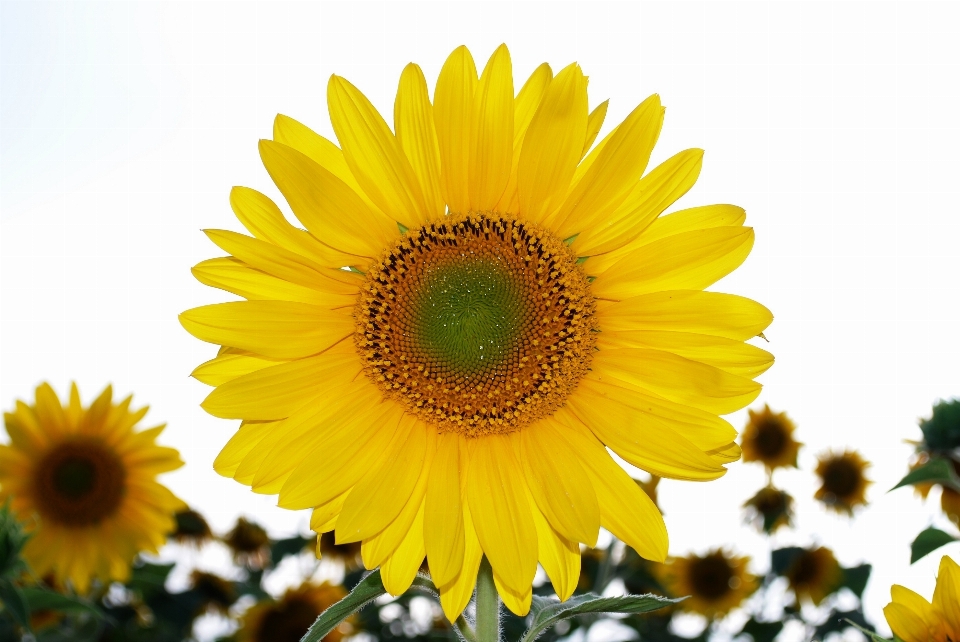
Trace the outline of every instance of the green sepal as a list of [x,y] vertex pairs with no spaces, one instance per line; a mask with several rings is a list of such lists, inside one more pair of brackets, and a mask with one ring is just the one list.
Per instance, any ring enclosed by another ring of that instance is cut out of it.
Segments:
[[958,541],[958,538],[943,531],[930,527],[920,532],[916,538],[911,544],[911,558],[910,563],[913,564],[935,550],[947,544]]
[[933,458],[929,462],[907,474],[897,485],[890,489],[891,491],[905,486],[921,483],[934,483],[960,492],[960,480],[949,461],[941,458]]
[[14,620],[21,626],[31,633],[29,614],[30,609],[21,589],[6,579],[0,579],[0,604],[5,610],[9,611]]
[[679,602],[686,598],[671,599],[653,595],[610,597],[601,597],[593,592],[573,597],[562,603],[555,598],[547,598],[535,595],[532,599],[530,614],[533,620],[519,642],[532,642],[544,632],[561,621],[581,615],[596,613],[613,613],[636,614],[650,612]]

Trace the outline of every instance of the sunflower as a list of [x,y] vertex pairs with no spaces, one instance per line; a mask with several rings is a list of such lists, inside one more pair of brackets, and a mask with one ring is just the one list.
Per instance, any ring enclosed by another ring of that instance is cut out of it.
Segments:
[[842,580],[842,570],[832,551],[825,547],[804,549],[794,558],[784,574],[798,602],[806,598],[818,605],[829,595],[838,589]]
[[815,498],[836,512],[851,515],[856,507],[866,505],[865,490],[872,482],[863,475],[869,464],[856,451],[845,451],[841,453],[825,453],[818,458],[818,465],[815,471],[819,477],[821,485],[815,493]]
[[894,585],[891,589],[892,602],[884,607],[884,614],[891,629],[896,637],[904,642],[954,642],[960,639],[960,565],[945,555],[941,561],[932,603],[927,601],[915,592],[902,586]]
[[256,568],[262,568],[270,559],[270,540],[265,528],[240,516],[233,528],[221,539],[231,551],[234,558],[238,563]]
[[[956,524],[960,524],[960,492],[948,487],[939,484],[925,483],[918,483],[913,485],[915,491],[921,498],[926,499],[933,487],[937,486],[941,488],[941,509],[948,518]],[[911,472],[930,462],[930,454],[921,450],[917,455],[916,459],[910,467]],[[960,463],[956,459],[950,458],[949,460],[955,472],[960,476]]]
[[191,589],[196,594],[199,604],[198,613],[206,611],[227,615],[230,608],[239,598],[232,582],[213,573],[199,570],[194,570],[190,575]]
[[174,470],[183,465],[177,451],[154,443],[164,426],[134,431],[148,409],[130,410],[131,396],[114,405],[110,385],[87,408],[83,407],[76,384],[72,384],[68,402],[63,405],[50,385],[44,382],[36,390],[34,406],[18,400],[14,411],[3,415],[10,443],[0,446],[0,503],[8,501],[22,520],[35,514],[38,518],[34,534],[23,550],[24,557],[38,575],[52,574],[57,582],[71,581],[75,591],[85,594],[93,577],[103,582],[128,579],[132,560],[140,552],[156,553],[175,527],[174,512],[186,506],[155,478],[158,474]]
[[[243,616],[241,626],[236,635],[237,642],[298,642],[322,612],[346,596],[347,592],[343,587],[325,582],[321,584],[307,582],[298,587],[289,589],[279,600],[267,599],[252,606]],[[353,619],[352,615],[324,638],[324,642],[339,642],[343,637],[351,632]]]
[[686,480],[716,480],[739,455],[735,429],[721,417],[750,403],[761,391],[754,378],[773,364],[771,354],[746,342],[772,322],[770,311],[749,299],[703,290],[741,265],[754,243],[742,208],[715,204],[659,216],[692,186],[700,171],[702,150],[684,150],[644,175],[664,114],[658,95],[646,99],[595,146],[607,103],[588,113],[587,79],[575,63],[554,74],[546,63],[535,70],[515,97],[510,52],[501,45],[478,76],[469,50],[457,47],[441,69],[432,104],[421,69],[410,63],[400,77],[392,131],[363,93],[337,75],[328,81],[328,107],[340,147],[286,116],[276,117],[273,140],[260,141],[261,160],[306,231],[289,224],[276,204],[252,189],[235,188],[230,195],[234,211],[253,236],[211,229],[207,235],[231,256],[204,261],[193,269],[198,280],[248,299],[191,309],[179,317],[189,333],[222,347],[218,356],[194,370],[194,377],[217,387],[201,405],[214,416],[244,420],[213,466],[259,493],[278,493],[281,508],[314,510],[310,526],[319,533],[335,530],[338,543],[359,542],[366,567],[381,567],[384,585],[395,596],[408,589],[425,555],[447,617],[455,619],[471,597],[482,555],[490,560],[500,595],[513,613],[527,613],[538,559],[563,600],[571,595],[579,577],[579,543],[594,546],[601,525],[649,559],[664,560],[668,540],[661,514],[605,448],[653,475]]
[[176,526],[174,531],[170,534],[170,538],[180,544],[199,548],[208,542],[212,540],[212,532],[206,520],[199,512],[189,508],[178,512],[174,515]]
[[760,412],[749,410],[749,421],[743,433],[741,443],[744,462],[758,461],[763,463],[770,472],[780,467],[797,467],[798,452],[802,444],[794,440],[793,436],[796,426],[787,416],[785,412],[775,413],[766,404]]
[[741,604],[757,587],[757,579],[745,570],[750,558],[733,556],[722,549],[716,549],[702,556],[692,554],[686,557],[676,558],[666,564],[657,566],[654,571],[658,578],[672,595],[689,597],[678,605],[680,609],[701,614],[710,618],[721,617]]
[[331,531],[323,533],[318,533],[316,553],[318,559],[330,559],[340,561],[348,569],[357,566],[361,551],[361,542],[352,542],[340,544],[336,543],[334,533]]
[[752,523],[763,533],[771,534],[783,526],[790,527],[792,523],[794,499],[786,492],[769,485],[760,490],[743,505],[747,511],[747,521]]

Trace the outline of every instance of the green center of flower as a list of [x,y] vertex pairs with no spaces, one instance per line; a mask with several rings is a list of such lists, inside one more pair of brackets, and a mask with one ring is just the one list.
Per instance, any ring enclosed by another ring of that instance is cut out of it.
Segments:
[[534,225],[497,214],[452,215],[407,233],[371,268],[355,312],[358,321],[356,344],[369,376],[390,396],[442,431],[451,430],[471,436],[497,432],[511,432],[556,410],[587,370],[594,346],[594,303],[587,279],[571,250],[558,239]]

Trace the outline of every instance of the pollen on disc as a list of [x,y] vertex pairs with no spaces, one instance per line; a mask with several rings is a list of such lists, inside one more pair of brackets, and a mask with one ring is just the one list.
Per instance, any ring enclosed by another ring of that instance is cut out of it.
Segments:
[[387,395],[442,431],[454,430],[470,436],[511,431],[555,411],[588,368],[595,340],[594,303],[587,278],[577,263],[575,254],[561,241],[535,225],[494,213],[450,216],[408,232],[372,266],[354,312],[357,320],[356,344],[368,375]]

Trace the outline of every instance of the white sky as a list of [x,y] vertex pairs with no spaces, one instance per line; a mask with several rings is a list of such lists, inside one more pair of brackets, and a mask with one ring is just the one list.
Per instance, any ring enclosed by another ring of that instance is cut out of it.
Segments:
[[[876,567],[866,594],[867,614],[877,623],[894,581],[931,595],[939,554],[910,567],[908,543],[928,523],[944,524],[934,501],[925,506],[907,490],[884,494],[903,475],[918,420],[936,399],[960,394],[957,284],[960,41],[954,36],[960,5],[952,3],[423,3],[4,3],[0,5],[0,402],[6,410],[46,379],[62,393],[74,378],[87,401],[107,383],[152,408],[149,421],[170,423],[162,441],[180,449],[188,465],[165,480],[224,530],[242,513],[262,521],[278,536],[305,529],[309,515],[276,509],[274,500],[214,474],[210,464],[237,424],[212,418],[198,407],[209,388],[187,377],[193,367],[214,355],[214,348],[189,337],[175,319],[185,309],[230,297],[193,281],[188,268],[219,253],[200,228],[240,229],[227,204],[230,186],[246,184],[282,200],[258,160],[256,140],[271,136],[273,116],[283,112],[332,137],[325,105],[325,84],[331,72],[350,78],[390,119],[397,79],[407,61],[420,62],[431,86],[448,52],[465,42],[481,66],[498,43],[508,43],[518,79],[546,60],[557,70],[575,59],[590,77],[591,105],[611,98],[606,131],[651,92],[660,94],[668,112],[653,163],[691,146],[707,149],[701,180],[679,206],[729,202],[745,207],[758,238],[746,265],[715,288],[753,297],[772,309],[777,319],[766,334],[777,359],[758,401],[788,412],[799,423],[803,472],[777,473],[776,481],[799,499],[798,530],[778,536],[778,545],[820,542],[833,548],[846,566],[869,560]],[[766,543],[741,523],[740,504],[764,483],[759,466],[735,464],[724,479],[708,484],[664,482],[662,498],[675,555],[725,543],[766,563]],[[826,513],[812,501],[815,454],[849,445],[873,462],[871,504],[854,522]],[[731,418],[740,428],[745,412]]]

